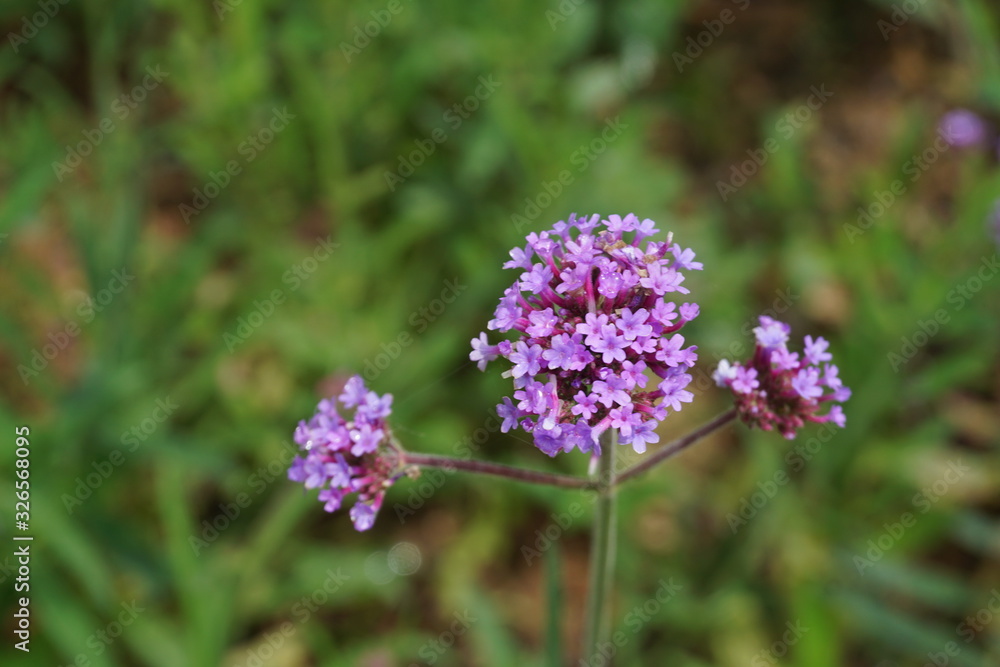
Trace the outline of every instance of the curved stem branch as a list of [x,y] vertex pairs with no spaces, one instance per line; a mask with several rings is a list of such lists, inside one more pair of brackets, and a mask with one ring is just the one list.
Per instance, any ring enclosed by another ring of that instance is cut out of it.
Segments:
[[672,457],[736,418],[737,412],[736,408],[732,408],[716,417],[690,433],[676,440],[661,448],[640,462],[623,471],[615,480],[615,484],[623,483],[647,471],[651,468]]
[[[469,472],[506,478],[522,482],[554,486],[564,488],[597,489],[615,487],[645,472],[682,451],[736,418],[737,414],[734,408],[721,414],[692,432],[666,445],[615,477],[610,477],[603,471],[597,479],[588,479],[569,475],[524,469],[502,464],[438,455],[407,452],[399,448],[398,452],[403,464]],[[605,450],[612,449],[606,445],[602,445]]]
[[595,483],[588,479],[568,475],[523,469],[511,466],[489,462],[463,459],[448,456],[407,452],[401,452],[402,461],[404,465],[412,465],[462,471],[497,476],[523,482],[548,485],[566,488],[595,488]]

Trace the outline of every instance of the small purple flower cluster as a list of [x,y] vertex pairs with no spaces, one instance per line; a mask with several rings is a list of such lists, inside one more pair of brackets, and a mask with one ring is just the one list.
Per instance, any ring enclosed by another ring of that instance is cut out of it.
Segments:
[[832,422],[843,429],[846,419],[840,405],[832,405],[825,415],[817,415],[821,403],[833,401],[840,404],[850,398],[851,392],[839,379],[837,366],[830,363],[832,356],[827,352],[828,342],[821,337],[814,339],[807,334],[802,358],[788,350],[786,345],[790,331],[789,325],[762,315],[759,319],[760,325],[753,330],[756,338],[756,346],[753,358],[744,364],[721,360],[713,376],[717,384],[732,391],[739,416],[744,423],[766,430],[777,429],[786,439],[794,438],[798,429],[807,421],[820,423]]
[[939,121],[939,132],[950,145],[959,148],[982,148],[987,146],[993,133],[988,124],[978,114],[966,109],[955,109],[944,114]]
[[319,498],[327,512],[337,511],[348,493],[358,492],[357,501],[349,513],[357,531],[370,529],[383,501],[386,489],[402,474],[398,469],[398,457],[391,455],[394,448],[381,446],[389,441],[390,432],[386,420],[391,411],[392,394],[381,396],[367,389],[362,378],[356,375],[350,378],[338,399],[345,408],[356,410],[351,421],[339,415],[334,399],[323,399],[318,405],[317,411],[309,421],[301,421],[295,430],[294,440],[306,453],[304,457],[296,456],[288,471],[289,480],[304,483],[306,489],[319,488]]
[[[497,407],[504,433],[517,426],[534,435],[535,446],[550,456],[576,448],[597,456],[600,435],[609,428],[619,429],[619,443],[631,445],[636,452],[645,452],[646,444],[659,441],[655,426],[666,418],[669,406],[675,412],[694,397],[685,388],[692,379],[688,371],[696,362],[695,346],[687,346],[678,331],[700,312],[696,303],[677,304],[664,298],[670,293],[687,294],[682,270],[701,270],[693,252],[673,243],[670,235],[665,242],[649,241],[640,249],[640,242],[657,232],[654,221],[631,215],[594,216],[557,222],[551,230],[528,235],[526,248],[514,247],[504,268],[520,269],[521,275],[505,292],[487,328],[502,332],[517,331],[518,339],[490,345],[485,332],[472,342],[471,358],[483,371],[487,363],[502,356],[513,365],[503,376],[513,378],[514,394]],[[647,391],[648,370],[660,379]]]
[[[966,149],[980,149],[995,150],[997,159],[1000,159],[1000,141],[997,137],[998,133],[997,129],[986,120],[974,112],[966,109],[955,109],[943,115],[939,122],[938,130],[950,146]],[[988,232],[993,236],[995,242],[1000,246],[1000,199],[997,199],[987,217]]]

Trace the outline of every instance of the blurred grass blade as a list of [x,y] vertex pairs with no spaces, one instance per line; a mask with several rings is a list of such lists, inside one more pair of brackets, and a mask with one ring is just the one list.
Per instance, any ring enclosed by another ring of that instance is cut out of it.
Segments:
[[490,660],[482,664],[500,667],[507,667],[518,663],[513,647],[517,645],[504,626],[492,605],[490,596],[478,588],[474,588],[466,601],[470,617],[475,624],[474,631],[469,633],[472,646],[472,653],[477,656],[490,656]]
[[563,600],[562,591],[559,553],[557,541],[553,541],[551,546],[545,554],[547,614],[546,631],[546,660],[549,667],[559,667],[563,664],[560,632]]

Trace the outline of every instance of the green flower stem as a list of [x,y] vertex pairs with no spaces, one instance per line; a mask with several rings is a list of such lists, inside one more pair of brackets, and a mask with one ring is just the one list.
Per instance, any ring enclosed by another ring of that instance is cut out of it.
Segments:
[[507,478],[523,482],[549,485],[566,488],[594,488],[594,482],[588,479],[574,476],[525,469],[489,462],[455,458],[447,456],[406,452],[400,453],[404,467],[408,465],[439,468],[446,470],[458,470]]
[[[653,452],[639,463],[627,469],[617,476],[613,476],[613,460],[606,472],[600,472],[598,477],[589,479],[569,475],[524,469],[506,465],[439,455],[414,453],[403,450],[395,441],[392,446],[400,458],[403,466],[431,467],[453,471],[457,470],[501,477],[523,482],[569,488],[600,490],[605,487],[615,487],[641,474],[672,457],[736,418],[737,414],[734,408],[721,414],[692,432]],[[602,435],[602,452],[606,453],[614,450],[604,444],[613,438],[617,447],[617,433],[610,429]]]
[[601,435],[601,453],[595,475],[589,479],[566,475],[523,469],[505,465],[438,455],[413,453],[403,450],[396,441],[392,443],[403,466],[430,467],[498,476],[523,482],[589,490],[596,492],[594,522],[591,541],[589,586],[581,658],[589,661],[599,646],[609,641],[611,630],[611,598],[616,546],[616,490],[618,485],[642,474],[679,453],[736,418],[738,413],[733,407],[688,434],[660,448],[618,475],[614,474],[619,433],[614,429],[609,429]]
[[617,451],[618,434],[616,429],[608,429],[601,437],[601,451],[595,481],[597,495],[591,543],[589,585],[581,657],[588,662],[595,653],[598,646],[609,640],[611,628],[611,599],[616,547],[616,497],[615,458]]

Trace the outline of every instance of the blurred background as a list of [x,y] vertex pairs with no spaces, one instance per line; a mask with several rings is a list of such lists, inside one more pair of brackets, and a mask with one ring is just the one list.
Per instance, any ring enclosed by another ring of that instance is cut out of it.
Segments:
[[372,531],[356,534],[346,513],[326,514],[313,493],[285,479],[294,425],[353,372],[395,398],[393,424],[407,448],[583,474],[587,460],[578,453],[550,461],[521,434],[499,434],[492,416],[509,382],[468,362],[469,347],[515,274],[500,269],[510,248],[572,213],[638,213],[695,250],[706,269],[687,279],[702,315],[684,331],[701,353],[696,401],[664,424],[661,443],[727,408],[726,396],[706,380],[717,359],[746,356],[756,315],[771,310],[801,335],[825,335],[853,396],[843,432],[806,429],[795,442],[734,425],[621,491],[616,607],[617,665],[876,667],[1000,665],[1000,306],[997,138],[1000,103],[1000,11],[988,0],[826,2],[685,1],[459,3],[154,0],[133,3],[9,0],[0,11],[0,258],[2,535],[14,530],[15,426],[31,427],[31,654],[15,650],[15,542],[0,551],[5,664],[274,666],[557,665],[545,627],[558,626],[568,665],[609,663],[575,655],[583,605],[591,506],[578,493],[445,473],[395,485]]

